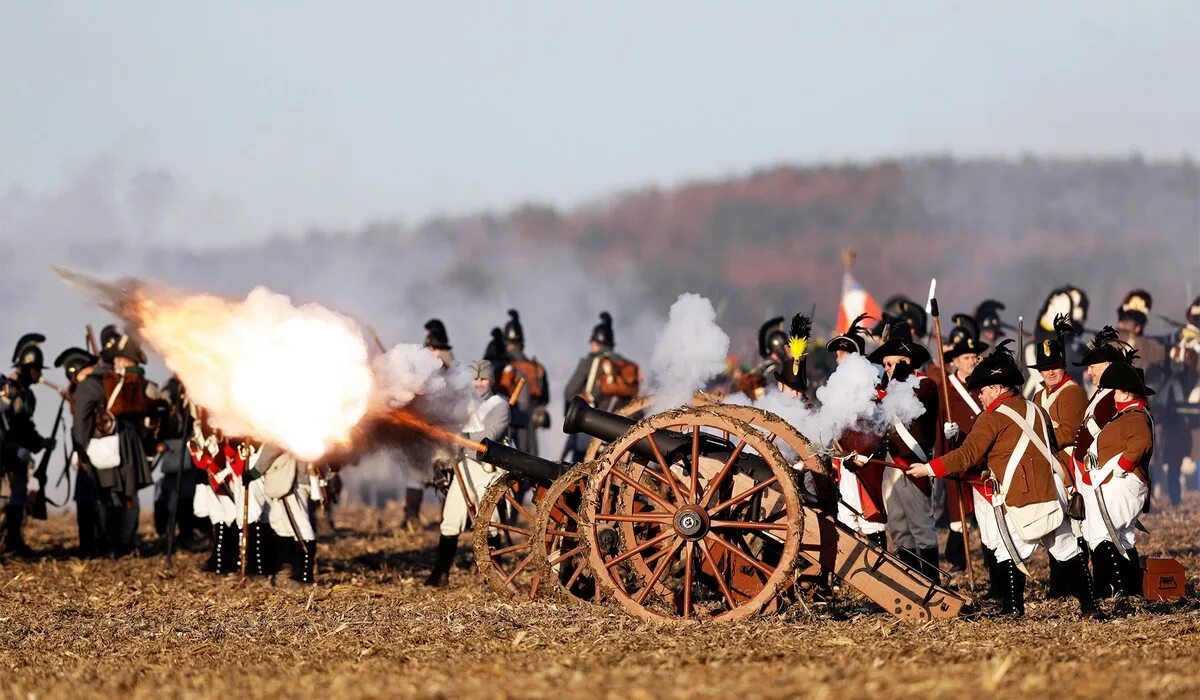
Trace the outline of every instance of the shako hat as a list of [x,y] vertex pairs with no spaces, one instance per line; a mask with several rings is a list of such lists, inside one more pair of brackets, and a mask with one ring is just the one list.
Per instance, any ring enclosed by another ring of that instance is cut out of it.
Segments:
[[590,342],[595,342],[604,347],[610,348],[615,347],[615,338],[613,328],[613,319],[610,313],[605,310],[599,313],[600,323],[594,326],[590,338]]
[[811,333],[811,318],[798,313],[794,315],[791,321],[786,347],[786,356],[782,361],[780,367],[775,373],[775,379],[792,390],[804,393],[807,389],[807,381],[805,353]]
[[523,328],[518,311],[515,309],[509,309],[508,312],[509,319],[505,324],[503,332],[505,341],[524,346],[525,338]]
[[786,352],[786,347],[788,335],[783,330],[784,316],[778,316],[770,319],[762,324],[758,332],[758,350],[761,358],[765,359],[774,355],[782,358]]

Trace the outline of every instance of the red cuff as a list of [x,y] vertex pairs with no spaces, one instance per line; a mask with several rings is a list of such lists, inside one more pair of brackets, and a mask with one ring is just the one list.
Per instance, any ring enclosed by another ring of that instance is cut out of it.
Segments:
[[1118,464],[1125,472],[1133,472],[1137,467],[1139,465],[1135,462],[1128,460],[1124,454],[1118,459]]
[[948,473],[942,461],[942,457],[937,457],[928,464],[933,470],[936,477],[940,478],[944,478]]

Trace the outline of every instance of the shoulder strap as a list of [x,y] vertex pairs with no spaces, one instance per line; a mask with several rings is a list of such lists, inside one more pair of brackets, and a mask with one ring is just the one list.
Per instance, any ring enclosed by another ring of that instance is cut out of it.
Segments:
[[111,411],[117,396],[123,387],[125,379],[124,375],[122,375],[107,400],[106,410]]
[[893,425],[898,435],[905,444],[922,463],[929,462],[929,457],[925,452],[908,429],[898,421],[893,421]]
[[956,391],[976,416],[981,413],[982,409],[962,384],[956,374],[949,374],[949,383],[951,383]]
[[1028,444],[1032,444],[1045,457],[1052,467],[1056,460],[1043,437],[1038,434],[1030,424],[1034,421],[1035,407],[1030,401],[1027,406],[1025,418],[1011,408],[1003,404],[997,407],[996,412],[1005,416],[1013,421],[1022,432],[1023,436],[1013,457],[1010,461],[1010,466],[1005,475],[1005,482],[1002,488],[1003,493],[1007,493],[1009,483],[1015,470],[1011,468],[1015,461],[1019,461]]

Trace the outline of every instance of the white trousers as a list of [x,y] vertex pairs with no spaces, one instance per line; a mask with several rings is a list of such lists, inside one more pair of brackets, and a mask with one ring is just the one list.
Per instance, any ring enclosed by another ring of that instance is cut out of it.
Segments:
[[193,497],[193,511],[197,517],[208,517],[213,524],[233,525],[238,519],[238,511],[234,500],[228,496],[215,493],[210,484],[206,482],[196,487]]
[[859,489],[859,481],[855,473],[849,469],[842,468],[838,485],[841,499],[838,506],[838,520],[852,530],[864,535],[874,534],[886,530],[887,524],[869,521],[858,514],[862,512],[861,496]]
[[[472,509],[477,506],[488,487],[504,475],[505,471],[465,457],[459,464],[460,468],[450,483],[443,509],[440,531],[442,536],[455,537],[463,533],[466,529],[470,513],[463,495],[463,485],[470,496]],[[459,478],[460,474],[464,479],[464,483],[460,485]]]
[[[315,540],[315,533],[309,515],[308,503],[310,488],[306,480],[298,484],[293,491],[280,499],[267,499],[264,508],[269,525],[277,535],[292,539],[298,534],[301,539],[307,541]],[[293,530],[293,520],[295,525]]]
[[[1082,553],[1070,524],[1070,518],[1064,516],[1063,522],[1052,532],[1034,541],[1028,541],[1021,538],[1011,516],[1006,515],[1007,527],[1018,555],[1023,561],[1028,559],[1034,552],[1038,546],[1043,546],[1058,562],[1066,561]],[[994,551],[997,562],[1011,561],[1011,556],[1000,538],[999,531],[991,506],[989,504],[986,517],[991,518],[998,542]]]
[[[1134,475],[1123,471],[1118,471],[1111,480],[1102,486],[1104,500],[1120,543],[1115,543],[1127,549],[1133,548],[1136,543],[1136,528],[1134,523],[1141,513],[1149,491],[1148,487]],[[1094,485],[1080,484],[1080,491],[1083,495],[1085,507],[1085,518],[1083,522],[1083,535],[1089,547],[1093,549],[1102,542],[1111,540],[1100,512]]]
[[887,519],[886,529],[895,547],[899,549],[919,550],[938,547],[931,497],[925,494],[899,469],[889,468],[884,470],[882,492]]

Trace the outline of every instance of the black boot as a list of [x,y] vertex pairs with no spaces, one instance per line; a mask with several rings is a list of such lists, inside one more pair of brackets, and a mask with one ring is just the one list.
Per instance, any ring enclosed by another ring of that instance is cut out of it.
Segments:
[[[1065,562],[1060,562],[1052,555],[1048,555],[1049,571],[1049,586],[1046,593],[1047,598],[1058,599],[1075,595],[1076,589],[1074,565],[1069,569],[1065,567]],[[1085,571],[1087,564],[1083,564]]]
[[22,528],[25,511],[24,505],[6,505],[5,510],[6,519],[5,527],[4,551],[11,555],[24,556],[31,552],[23,539]]
[[448,576],[457,551],[457,536],[446,536],[442,535],[439,540],[436,552],[434,565],[429,577],[424,581],[425,586],[444,587],[448,585]]
[[1122,582],[1122,567],[1121,558],[1112,542],[1103,541],[1093,550],[1091,559],[1094,574],[1093,578],[1097,596],[1101,598],[1110,598],[1121,594],[1124,589]]
[[[1060,575],[1064,582],[1072,586],[1072,594],[1079,600],[1081,616],[1085,618],[1104,619],[1104,615],[1098,603],[1087,566],[1084,562],[1084,558],[1081,554],[1059,563]],[[1052,557],[1050,561],[1055,561]]]
[[997,563],[996,571],[1004,589],[1000,611],[1001,615],[1017,618],[1021,618],[1025,616],[1024,599],[1026,577],[1016,566],[1014,562],[1010,560]]
[[240,561],[240,532],[235,523],[214,525],[214,539],[216,539],[218,548],[217,567],[213,572],[218,575],[227,575],[239,571]]
[[273,533],[262,523],[255,523],[249,525],[247,574],[255,576],[269,576],[273,573],[271,569],[271,562],[274,555],[273,540]]
[[1077,540],[1078,545],[1081,551],[1082,560],[1085,567],[1090,567],[1090,555],[1091,553],[1086,541],[1083,537],[1078,537]]
[[896,551],[896,557],[907,566],[917,570],[918,573],[921,573],[920,568],[920,563],[917,555],[915,551],[905,548],[901,548]]
[[939,563],[938,548],[935,546],[928,548],[922,548],[919,553],[920,561],[919,565],[921,570],[924,575],[936,584],[940,584],[942,577],[939,568]]
[[985,546],[983,549],[983,560],[989,576],[988,588],[984,598],[995,600],[999,600],[1003,598],[1003,588],[1000,575],[998,575],[998,566],[994,552]]
[[1125,549],[1129,561],[1123,563],[1126,567],[1123,579],[1124,589],[1124,594],[1131,597],[1141,597],[1143,594],[1143,573],[1139,554],[1136,547]]
[[880,549],[886,551],[887,547],[887,542],[886,531],[875,532],[877,533],[866,534],[865,538]]
[[304,540],[303,550],[297,549],[297,555],[293,562],[291,576],[292,580],[304,584],[311,584],[315,582],[314,570],[315,566],[316,542],[312,540]]
[[949,567],[953,571],[962,571],[966,569],[966,554],[963,545],[963,540],[962,533],[950,530],[945,549],[944,559]]

